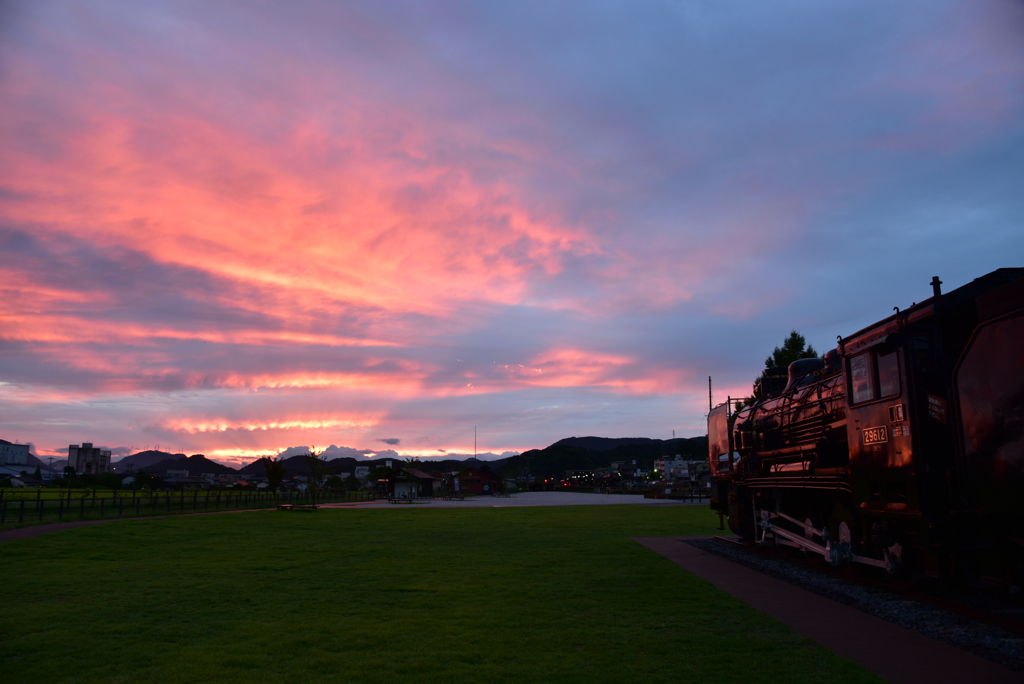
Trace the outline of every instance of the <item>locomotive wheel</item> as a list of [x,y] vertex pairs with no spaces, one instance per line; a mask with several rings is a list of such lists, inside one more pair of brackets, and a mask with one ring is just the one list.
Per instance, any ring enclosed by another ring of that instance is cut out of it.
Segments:
[[[804,548],[803,553],[804,560],[811,565],[818,565],[824,562],[824,557],[818,553]],[[816,529],[821,529],[821,525],[817,516],[807,515],[804,520],[804,524],[814,527]],[[805,529],[803,536],[809,541],[820,543],[823,541],[815,535]]]
[[[833,507],[828,520],[830,534],[835,543],[848,544],[851,551],[857,553],[854,542],[857,538],[857,531],[855,519],[849,508],[841,502],[837,502]],[[859,574],[859,567],[854,563],[844,563],[839,566],[843,572],[852,576]]]
[[[839,523],[836,539],[841,544],[848,544],[852,547],[852,532],[850,527],[844,520]],[[840,565],[839,570],[842,575],[851,579],[859,576],[861,567],[857,563],[849,562]]]

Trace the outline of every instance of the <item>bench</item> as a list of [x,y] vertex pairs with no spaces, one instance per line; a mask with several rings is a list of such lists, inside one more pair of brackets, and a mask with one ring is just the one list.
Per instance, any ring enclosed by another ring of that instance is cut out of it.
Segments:
[[277,507],[278,510],[291,511],[299,511],[316,512],[319,506],[314,504],[298,505],[300,504],[279,504]]

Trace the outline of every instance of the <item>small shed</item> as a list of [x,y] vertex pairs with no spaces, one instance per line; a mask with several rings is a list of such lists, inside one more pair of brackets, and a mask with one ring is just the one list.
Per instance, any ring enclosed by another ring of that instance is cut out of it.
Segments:
[[412,468],[404,468],[393,471],[389,477],[383,478],[380,482],[385,487],[387,495],[394,498],[409,498],[432,497],[434,493],[435,477],[429,474]]

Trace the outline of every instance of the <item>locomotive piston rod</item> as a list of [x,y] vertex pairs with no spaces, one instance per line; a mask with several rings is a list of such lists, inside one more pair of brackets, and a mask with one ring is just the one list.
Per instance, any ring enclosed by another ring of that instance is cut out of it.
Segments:
[[[761,510],[759,526],[762,532],[760,541],[765,541],[765,535],[769,532],[782,543],[819,554],[831,565],[838,566],[852,562],[884,569],[891,574],[896,574],[901,570],[902,550],[899,543],[885,550],[886,559],[876,559],[852,553],[849,543],[841,540],[835,544],[826,528],[821,530],[780,512],[772,513]],[[782,519],[803,529],[804,536],[775,524],[772,519]],[[817,536],[826,541],[824,545],[813,542],[813,536]],[[806,534],[813,535],[809,539]]]
[[[762,510],[760,514],[761,520],[760,525],[762,532],[762,542],[766,533],[770,532],[779,540],[786,540],[792,545],[819,554],[832,564],[838,564],[838,556],[831,547],[828,530],[819,530],[782,513],[772,513]],[[803,529],[803,535],[788,530],[774,523],[772,518],[777,519],[781,518]],[[813,541],[813,536],[821,537],[825,542],[824,546]],[[808,539],[807,534],[813,535]]]

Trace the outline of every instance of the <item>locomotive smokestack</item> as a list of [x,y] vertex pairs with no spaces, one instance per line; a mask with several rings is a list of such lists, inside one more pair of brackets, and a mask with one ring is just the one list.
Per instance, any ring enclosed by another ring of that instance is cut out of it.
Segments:
[[931,283],[933,290],[933,295],[936,299],[941,296],[941,286],[942,282],[938,276],[933,276]]

